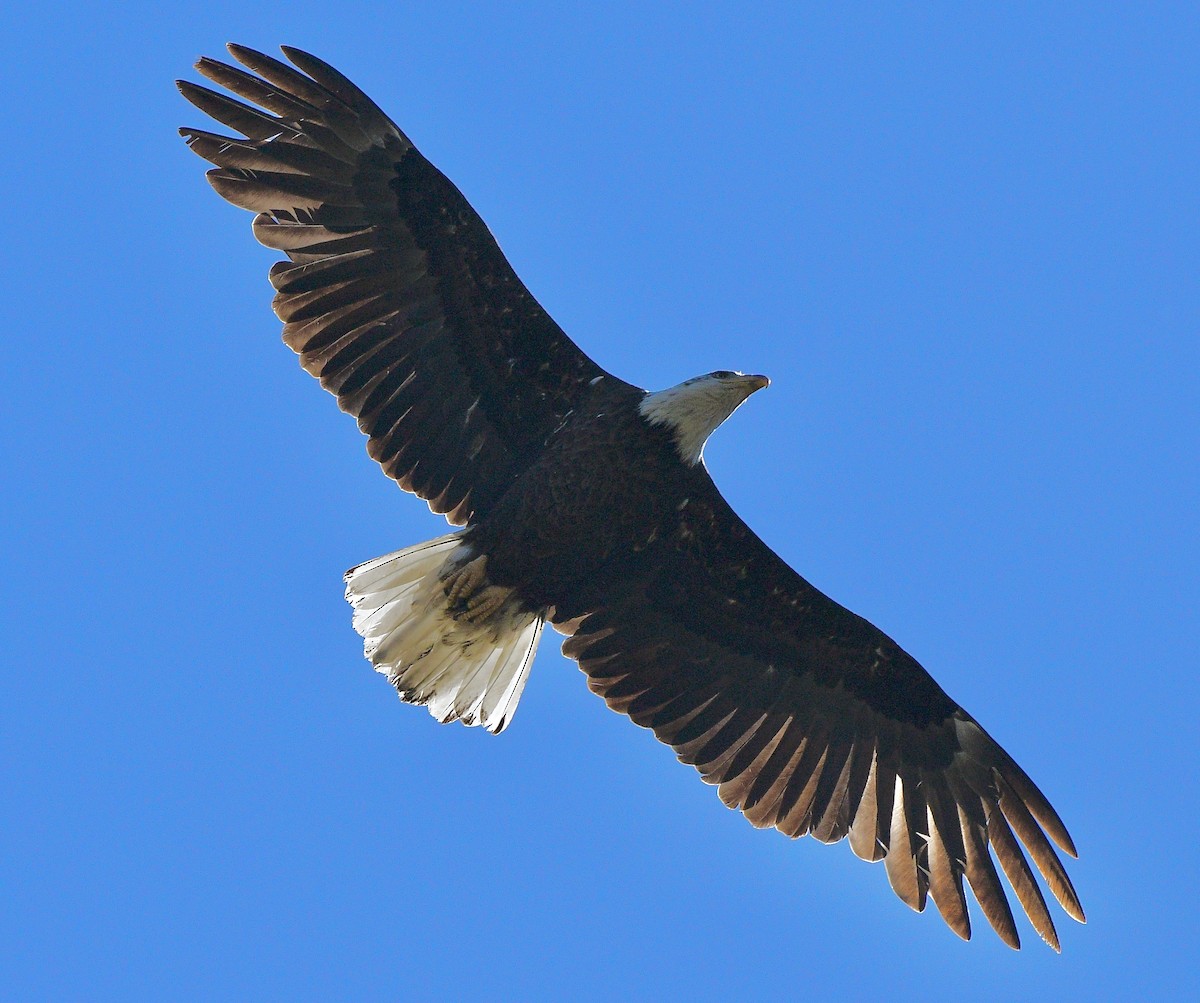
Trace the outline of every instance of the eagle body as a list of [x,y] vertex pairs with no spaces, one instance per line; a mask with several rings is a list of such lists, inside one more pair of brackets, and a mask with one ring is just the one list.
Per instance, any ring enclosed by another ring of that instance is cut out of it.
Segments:
[[194,151],[214,165],[207,178],[223,199],[255,213],[254,236],[284,256],[269,272],[285,343],[359,425],[381,470],[457,528],[445,535],[366,562],[346,572],[346,593],[366,656],[407,702],[426,706],[435,717],[501,732],[512,720],[546,622],[569,636],[562,647],[609,707],[649,729],[755,826],[847,844],[864,861],[883,862],[890,886],[918,912],[931,900],[954,932],[969,939],[968,886],[988,924],[1013,948],[1020,939],[1000,871],[1038,934],[1057,951],[1059,938],[1036,874],[1070,917],[1085,917],[1054,845],[1074,857],[1074,844],[1051,804],[1010,755],[891,637],[817,590],[768,547],[726,503],[703,464],[703,443],[767,378],[722,370],[650,393],[605,371],[569,338],[527,290],[468,201],[375,103],[340,72],[308,53],[284,47],[287,63],[243,46],[229,46],[240,67],[204,57],[198,71],[228,93],[181,81],[183,96],[230,131],[180,130]]
[[[703,467],[691,460],[688,443],[699,441],[699,448],[715,428],[754,391],[767,384],[764,377],[729,373],[700,376],[656,395],[600,378],[549,438],[534,463],[516,479],[491,512],[468,530],[464,538],[489,557],[489,576],[495,583],[515,587],[531,608],[579,609],[601,593],[605,578],[618,582],[659,540],[685,541],[695,535],[690,523],[698,509],[690,504],[716,490]],[[709,399],[711,405],[698,413],[688,405],[698,396]]]
[[489,575],[497,583],[517,587],[528,604],[542,608],[570,605],[571,597],[590,586],[608,564],[627,559],[661,530],[685,481],[672,475],[682,466],[667,429],[650,425],[636,410],[639,396],[620,388],[612,390],[597,388],[551,437],[538,459],[517,479],[487,516],[467,532],[467,538],[489,555]]

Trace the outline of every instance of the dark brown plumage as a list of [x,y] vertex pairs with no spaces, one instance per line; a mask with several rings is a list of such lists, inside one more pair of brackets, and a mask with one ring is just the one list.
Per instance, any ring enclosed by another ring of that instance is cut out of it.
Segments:
[[[570,409],[578,386],[604,372],[575,346],[526,290],[470,205],[361,91],[325,63],[295,49],[284,50],[294,63],[315,78],[244,46],[229,50],[260,77],[205,57],[196,66],[206,77],[283,118],[277,118],[204,87],[181,80],[179,89],[195,106],[246,137],[238,140],[195,129],[180,130],[193,150],[218,167],[207,175],[215,190],[231,203],[255,212],[254,236],[290,258],[271,269],[275,311],[285,323],[284,340],[369,436],[368,450],[388,474],[457,524],[487,510]],[[453,434],[442,436],[452,415],[457,420]]]
[[[257,108],[195,84],[179,83],[186,98],[241,137],[182,129],[192,149],[217,166],[208,177],[223,198],[255,212],[254,235],[289,258],[270,270],[285,341],[368,435],[368,453],[400,484],[466,530],[352,569],[348,593],[370,657],[408,701],[427,703],[440,718],[503,728],[511,717],[544,619],[571,635],[563,646],[608,705],[652,731],[755,825],[832,842],[847,838],[857,856],[882,862],[896,895],[919,911],[930,895],[945,920],[962,938],[970,935],[964,877],[991,926],[1013,948],[1020,943],[993,854],[1039,934],[1057,950],[1058,938],[1025,850],[1066,912],[1082,922],[1082,909],[1052,845],[1076,855],[1062,821],[1027,775],[893,640],[815,589],[765,546],[725,503],[698,457],[704,436],[765,379],[718,373],[653,396],[604,372],[575,346],[524,288],[473,208],[370,99],[327,63],[285,47],[291,66],[238,45],[229,48],[252,73],[206,58],[196,68]],[[703,420],[686,413],[704,393],[717,403]],[[700,434],[694,448],[684,446],[689,421]]]

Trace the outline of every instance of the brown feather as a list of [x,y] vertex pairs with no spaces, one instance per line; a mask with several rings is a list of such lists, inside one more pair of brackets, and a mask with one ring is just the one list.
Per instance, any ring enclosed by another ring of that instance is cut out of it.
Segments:
[[1054,850],[1021,799],[1016,795],[1005,777],[996,771],[996,785],[1000,794],[999,805],[1014,832],[1032,855],[1035,863],[1058,901],[1071,917],[1082,923],[1087,921],[1074,888]]
[[[281,46],[282,50],[289,60],[310,77],[320,86],[337,98],[353,111],[358,120],[366,124],[374,133],[382,135],[394,130],[398,135],[403,136],[390,120],[379,108],[373,100],[338,70],[317,57],[291,46]],[[275,63],[285,71],[287,67],[280,63]],[[241,60],[241,55],[235,52],[235,56]]]
[[775,826],[779,820],[785,794],[805,749],[804,731],[797,721],[792,720],[787,725],[766,764],[744,798],[744,813],[753,826],[762,828]]
[[828,752],[824,768],[811,805],[811,835],[822,842],[833,842],[845,835],[849,817],[843,812],[843,803],[849,783],[854,750],[853,722],[844,722],[842,726],[830,730],[827,740]]
[[[288,171],[288,165],[272,154],[267,153],[263,147],[247,140],[234,138],[197,129],[183,128],[178,131],[185,139],[189,148],[200,157],[220,168],[252,171],[256,170],[282,172]],[[292,173],[303,174],[308,173],[293,169]],[[272,145],[278,147],[285,144],[277,143]]]
[[914,812],[908,805],[909,800],[924,806],[915,789],[915,782],[902,776],[897,785],[893,805],[891,826],[887,853],[884,859],[888,879],[897,896],[914,910],[920,913],[925,908],[928,883],[926,873],[918,866],[918,857],[924,853],[923,845],[912,826],[911,819]]
[[779,705],[780,701],[776,701],[775,705],[769,710],[751,740],[747,742],[727,764],[720,782],[722,782],[746,775],[744,785],[748,794],[757,776],[770,760],[770,754],[763,752],[768,745],[773,749],[778,746],[777,739],[786,725],[794,719],[789,709],[781,709]]
[[965,856],[965,875],[984,914],[992,927],[1005,943],[1014,949],[1020,949],[1020,941],[1011,910],[988,849],[988,837],[981,804],[977,797],[973,799],[966,792],[959,792],[957,806]]
[[1002,869],[1034,927],[1045,942],[1057,952],[1061,952],[1061,945],[1053,922],[1032,872],[1000,809],[995,806],[988,817],[988,836]]
[[886,853],[886,843],[883,839],[878,824],[878,790],[879,786],[878,763],[878,756],[876,752],[870,757],[869,770],[848,834],[851,849],[859,858],[871,862],[876,862],[882,859]]
[[970,940],[971,931],[961,873],[965,865],[965,853],[957,812],[944,780],[939,776],[926,773],[923,777],[922,788],[927,807],[928,848],[927,852],[930,893],[937,908],[948,925],[964,940]]
[[829,751],[826,734],[822,731],[809,733],[803,754],[788,782],[788,786],[780,805],[780,817],[776,827],[782,832],[793,839],[806,834],[811,826],[811,807],[825,766]]
[[765,769],[784,739],[791,719],[780,719],[776,716],[770,716],[758,730],[755,737],[756,741],[745,746],[738,753],[734,760],[739,761],[753,748],[753,758],[746,760],[740,768],[732,763],[718,787],[718,795],[727,807],[744,809],[747,813],[755,806],[747,800],[751,790],[763,775]]
[[246,46],[231,43],[226,47],[232,56],[249,69],[277,88],[295,97],[303,104],[315,109],[328,109],[336,100],[349,105],[344,99],[338,99],[328,90],[307,76],[275,58]]
[[291,142],[296,142],[301,134],[276,117],[265,114],[250,106],[205,87],[186,81],[177,81],[177,85],[184,97],[200,110],[222,124],[253,140],[264,141],[283,134]]
[[766,712],[735,709],[734,713],[724,726],[690,757],[690,764],[695,766],[700,773],[703,781],[718,786],[724,778],[726,769],[733,760],[753,739],[767,721],[769,716]]
[[266,84],[257,77],[231,65],[208,57],[203,57],[195,63],[195,68],[210,81],[271,112],[286,120],[303,120],[312,109],[311,104],[293,97],[285,90]]

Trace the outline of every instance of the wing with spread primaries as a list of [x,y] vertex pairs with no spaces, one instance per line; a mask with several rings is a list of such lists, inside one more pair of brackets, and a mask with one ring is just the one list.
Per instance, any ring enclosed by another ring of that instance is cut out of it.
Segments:
[[480,518],[537,452],[598,377],[620,384],[577,348],[521,283],[481,219],[451,182],[428,161],[364,93],[331,66],[305,52],[284,47],[292,66],[248,48],[231,44],[230,52],[251,72],[204,57],[195,65],[205,77],[250,103],[192,83],[179,81],[181,92],[198,108],[239,135],[227,136],[190,128],[180,130],[194,152],[217,166],[207,177],[222,198],[257,213],[253,226],[257,240],[288,255],[269,273],[286,342],[369,437],[368,451],[386,473],[457,525]]
[[964,940],[970,936],[964,876],[988,921],[1008,945],[1020,947],[1015,922],[992,858],[998,861],[1036,930],[1057,951],[1058,935],[1021,844],[1068,915],[1084,921],[1079,901],[1050,840],[1074,857],[1074,846],[1059,817],[1028,776],[916,661],[873,625],[837,604],[801,578],[750,531],[704,474],[702,488],[682,506],[676,526],[619,568],[584,585],[555,614],[573,636],[563,645],[610,707],[650,729],[755,825],[832,842],[847,838],[857,856],[883,862],[891,885],[902,900],[920,912],[930,894],[944,919]]

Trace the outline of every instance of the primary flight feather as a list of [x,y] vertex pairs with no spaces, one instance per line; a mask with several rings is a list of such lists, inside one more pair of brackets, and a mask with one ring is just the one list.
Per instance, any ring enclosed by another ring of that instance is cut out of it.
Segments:
[[285,341],[368,435],[368,451],[386,473],[462,530],[355,567],[345,579],[367,656],[408,702],[423,704],[438,718],[501,731],[512,718],[546,621],[570,636],[563,647],[607,704],[653,732],[755,825],[832,842],[847,838],[858,857],[883,862],[893,890],[911,907],[922,911],[929,895],[954,932],[970,937],[964,877],[992,928],[1014,948],[1020,941],[994,857],[1040,936],[1058,950],[1058,935],[1026,852],[1065,912],[1082,922],[1084,912],[1052,844],[1075,856],[1065,825],[1029,777],[917,662],[881,631],[816,590],[759,540],[720,496],[701,459],[705,439],[767,378],[718,371],[651,394],[606,373],[571,341],[524,287],[469,203],[362,91],[325,62],[292,47],[282,49],[291,65],[245,47],[230,45],[243,69],[203,57],[196,69],[243,101],[191,82],[178,83],[188,101],[238,135],[181,129],[193,151],[217,166],[207,176],[221,197],[253,212],[258,241],[287,255],[269,273]]

